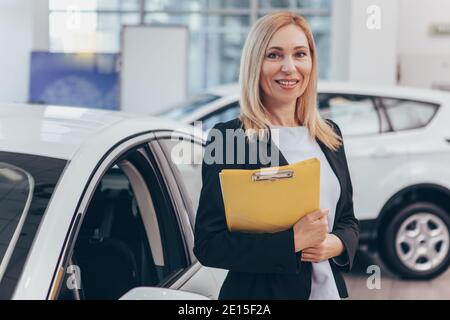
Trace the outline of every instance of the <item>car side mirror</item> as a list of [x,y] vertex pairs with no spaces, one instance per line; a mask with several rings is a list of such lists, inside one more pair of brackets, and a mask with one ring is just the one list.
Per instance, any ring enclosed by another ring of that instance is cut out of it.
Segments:
[[211,300],[206,297],[201,295],[189,292],[183,291],[164,288],[152,287],[138,287],[129,291],[120,298],[120,300]]

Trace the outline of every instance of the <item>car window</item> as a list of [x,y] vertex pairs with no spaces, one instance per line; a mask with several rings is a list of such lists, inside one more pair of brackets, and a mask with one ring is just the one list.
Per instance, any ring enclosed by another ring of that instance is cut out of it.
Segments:
[[74,246],[71,262],[78,268],[81,280],[79,287],[69,288],[64,280],[58,299],[72,299],[78,296],[82,299],[118,299],[134,287],[151,286],[165,286],[168,279],[179,273],[187,267],[186,256],[179,227],[166,190],[162,186],[162,179],[152,166],[148,149],[142,147],[129,152],[112,165],[100,181],[85,212],[84,218]]
[[68,161],[49,157],[7,152],[0,152],[0,282],[0,299],[11,299],[20,277],[34,239],[56,185]]
[[[201,170],[204,148],[200,142],[196,142],[190,139],[179,139],[175,134],[170,138],[160,138],[159,142],[176,176],[182,184],[181,193],[187,195],[188,206],[189,206],[191,212],[196,213],[198,206],[200,193],[202,186],[202,177]],[[193,226],[193,219],[191,219],[191,223]]]
[[225,122],[229,121],[238,117],[240,112],[240,107],[238,102],[235,102],[224,107],[200,119],[202,122],[202,127],[203,131],[207,131],[211,129],[214,125],[220,122]]
[[387,98],[382,98],[381,100],[383,105],[390,120],[390,122],[394,131],[398,131],[419,128],[428,124],[431,120],[438,109],[438,105],[416,101]]
[[336,122],[341,128],[343,135],[352,136],[375,134],[380,132],[380,125],[381,121],[373,100],[372,97],[359,95],[333,94],[323,93],[319,95],[319,109],[322,117],[330,119]]

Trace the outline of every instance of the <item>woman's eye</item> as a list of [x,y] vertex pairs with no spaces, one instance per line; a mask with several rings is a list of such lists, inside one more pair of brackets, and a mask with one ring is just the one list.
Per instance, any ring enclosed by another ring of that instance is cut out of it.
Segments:
[[297,52],[296,56],[302,58],[306,56],[306,53],[302,51],[301,52]]
[[279,57],[279,55],[275,53],[270,53],[266,56],[270,59],[275,59]]

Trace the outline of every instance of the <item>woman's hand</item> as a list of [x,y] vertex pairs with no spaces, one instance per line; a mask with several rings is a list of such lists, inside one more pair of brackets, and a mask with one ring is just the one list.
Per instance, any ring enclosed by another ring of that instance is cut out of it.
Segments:
[[327,216],[329,209],[319,210],[308,214],[298,221],[294,226],[294,234],[295,252],[301,251],[306,248],[318,246],[323,242],[324,242],[328,233],[328,223]]
[[302,253],[301,261],[310,262],[319,262],[327,260],[340,255],[344,250],[344,246],[342,242],[338,237],[333,234],[327,233],[326,238],[323,242],[316,246],[309,247],[303,250]]

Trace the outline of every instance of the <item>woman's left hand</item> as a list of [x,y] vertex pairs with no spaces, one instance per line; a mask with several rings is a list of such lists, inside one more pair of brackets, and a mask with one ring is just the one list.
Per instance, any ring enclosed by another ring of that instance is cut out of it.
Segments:
[[301,257],[301,261],[310,262],[321,262],[340,255],[344,250],[344,246],[342,242],[338,237],[333,234],[328,233],[324,241],[319,245],[314,247],[310,247],[303,250]]

